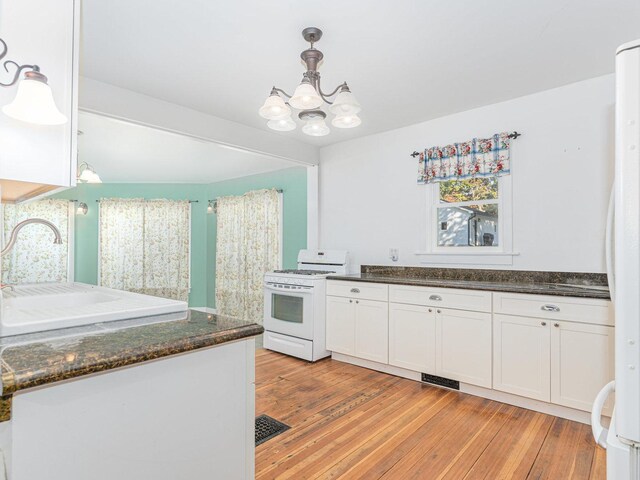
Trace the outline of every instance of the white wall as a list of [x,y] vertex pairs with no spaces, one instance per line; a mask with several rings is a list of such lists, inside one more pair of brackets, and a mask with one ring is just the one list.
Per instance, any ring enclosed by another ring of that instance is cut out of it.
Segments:
[[[513,265],[494,267],[528,270],[604,272],[604,231],[608,198],[613,176],[613,155],[614,75],[607,75],[516,99],[471,110],[407,127],[325,147],[320,150],[320,247],[346,249],[352,253],[352,271],[358,271],[361,264],[425,265],[423,258],[413,253],[426,248],[426,186],[416,185],[417,160],[409,156],[412,151],[493,134],[497,132],[516,130],[524,134],[512,143],[514,249]],[[395,264],[387,258],[390,247],[399,248],[400,258]]]

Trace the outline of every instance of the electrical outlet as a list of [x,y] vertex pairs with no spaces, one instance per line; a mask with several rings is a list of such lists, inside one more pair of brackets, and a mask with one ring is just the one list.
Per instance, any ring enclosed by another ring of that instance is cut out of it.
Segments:
[[390,248],[389,251],[389,257],[392,261],[397,262],[399,258],[399,250],[396,248]]

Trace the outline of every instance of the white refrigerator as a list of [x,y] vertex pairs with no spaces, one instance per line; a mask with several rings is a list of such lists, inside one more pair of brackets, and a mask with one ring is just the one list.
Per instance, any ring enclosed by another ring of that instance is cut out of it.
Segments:
[[[611,480],[640,480],[640,39],[620,46],[616,53],[615,160],[615,178],[607,239],[607,258],[610,288],[615,311],[615,381],[604,387],[596,399],[592,414],[592,427],[596,441],[607,450],[607,478]],[[607,396],[615,391],[615,407],[609,428],[605,430],[600,423],[600,413]]]

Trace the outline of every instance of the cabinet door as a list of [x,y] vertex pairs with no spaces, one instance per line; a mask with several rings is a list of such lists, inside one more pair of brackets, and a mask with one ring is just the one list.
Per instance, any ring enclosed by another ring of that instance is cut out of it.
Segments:
[[440,376],[488,388],[492,387],[492,327],[491,314],[487,313],[448,309],[438,309],[436,316],[436,373]]
[[365,359],[387,364],[388,362],[388,302],[365,300],[355,300],[356,307],[355,326],[355,356]]
[[548,402],[550,401],[550,327],[547,320],[543,320],[536,318],[494,314],[493,322],[494,332],[494,342],[493,363],[494,367],[493,388],[498,390]]
[[[600,326],[570,322],[554,322],[551,328],[551,401],[557,404],[587,411],[591,411],[594,399],[602,387],[614,378],[614,327]],[[611,414],[611,411],[605,408],[605,413]]]
[[[16,120],[0,113],[0,143],[2,147],[0,158],[0,179],[60,186],[75,185],[76,153],[79,21],[80,0],[22,0],[16,1],[0,2],[0,31],[8,46],[7,58],[22,64],[37,64],[48,79],[57,107],[68,119],[67,124],[51,126],[34,125]],[[0,105],[5,105],[14,100],[18,85],[7,88],[0,88]],[[9,73],[2,72],[3,81],[11,77]],[[9,67],[12,74],[15,68]]]
[[349,355],[355,355],[355,302],[351,299],[342,297],[326,296],[326,348],[328,350]]
[[395,303],[389,303],[389,364],[410,370],[432,374],[436,374],[436,330],[435,309],[428,307]]

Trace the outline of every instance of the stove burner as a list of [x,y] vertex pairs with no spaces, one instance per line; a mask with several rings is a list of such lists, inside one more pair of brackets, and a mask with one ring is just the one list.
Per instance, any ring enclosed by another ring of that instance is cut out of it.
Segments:
[[336,273],[333,271],[311,270],[286,269],[284,270],[276,270],[272,273],[290,274],[303,275],[323,275],[327,274]]

